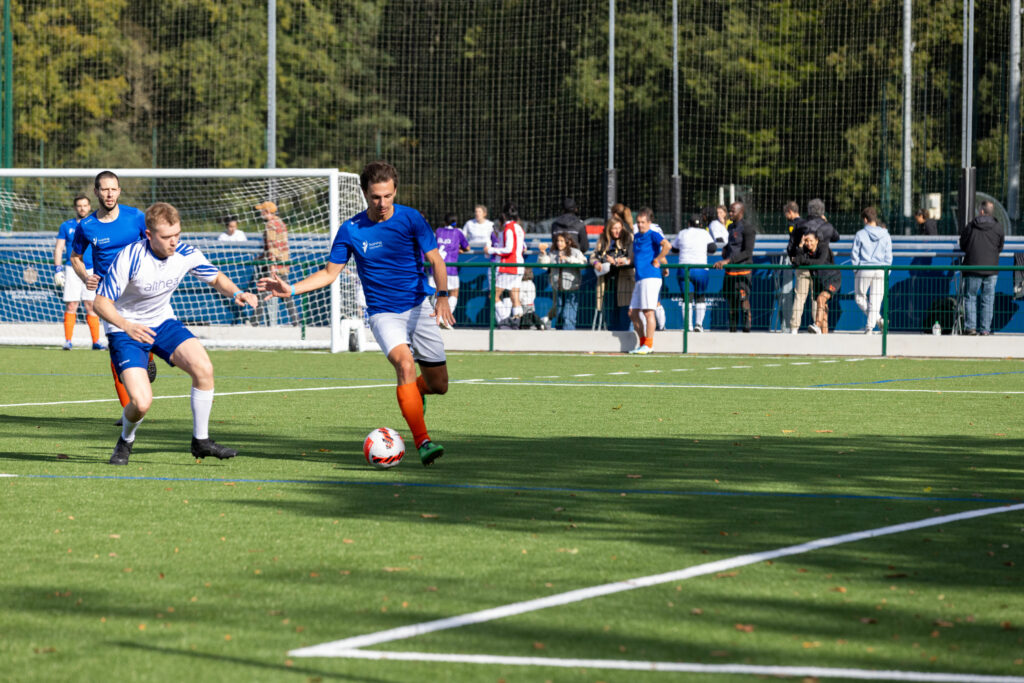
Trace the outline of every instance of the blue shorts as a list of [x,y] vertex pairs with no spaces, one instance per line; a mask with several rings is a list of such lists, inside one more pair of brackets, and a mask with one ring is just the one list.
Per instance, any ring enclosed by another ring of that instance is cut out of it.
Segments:
[[[694,295],[702,295],[706,293],[709,279],[708,269],[700,268],[689,269],[689,280],[692,284],[693,288]],[[677,271],[680,289],[681,292],[685,290],[685,283],[684,270],[681,269]]]
[[148,365],[148,356],[151,351],[173,367],[170,357],[180,344],[196,336],[177,319],[168,319],[153,329],[156,333],[152,344],[147,344],[134,340],[126,332],[115,332],[108,335],[109,354],[118,375],[126,368],[136,367],[145,369]]

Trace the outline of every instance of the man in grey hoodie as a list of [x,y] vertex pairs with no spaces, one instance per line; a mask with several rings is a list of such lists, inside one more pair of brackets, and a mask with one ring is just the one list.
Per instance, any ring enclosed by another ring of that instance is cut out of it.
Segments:
[[[999,255],[1004,245],[1005,235],[1003,227],[993,216],[994,204],[987,200],[979,204],[977,216],[960,231],[960,248],[964,253],[963,264],[973,266],[996,266],[999,262]],[[965,334],[972,335],[979,333],[983,335],[991,335],[991,325],[993,316],[997,271],[966,271],[965,322]],[[980,329],[976,328],[977,308],[976,300],[980,290],[981,296],[981,304]]]
[[[856,266],[890,266],[892,262],[892,244],[890,235],[885,228],[877,224],[877,209],[870,205],[862,210],[861,217],[865,226],[855,234],[851,255],[851,263]],[[884,324],[880,314],[884,291],[884,270],[855,270],[855,302],[867,317],[865,334],[872,334],[877,323],[880,331]]]

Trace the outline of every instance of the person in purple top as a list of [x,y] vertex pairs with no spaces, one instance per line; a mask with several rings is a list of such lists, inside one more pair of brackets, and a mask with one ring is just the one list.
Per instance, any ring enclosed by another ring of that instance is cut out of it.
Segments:
[[[435,228],[435,236],[439,254],[446,263],[456,263],[459,259],[459,255],[470,251],[468,240],[465,235],[457,226],[457,218],[455,214],[450,213],[445,216],[445,225]],[[459,269],[449,265],[447,269],[447,277],[449,296],[449,306],[453,316],[457,304],[460,280],[459,279]],[[427,275],[431,287],[437,287],[432,274]]]

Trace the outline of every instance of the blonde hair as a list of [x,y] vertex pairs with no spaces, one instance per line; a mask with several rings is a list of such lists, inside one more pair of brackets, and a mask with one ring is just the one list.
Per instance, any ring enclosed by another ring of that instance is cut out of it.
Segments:
[[155,230],[158,224],[165,223],[168,225],[173,225],[180,222],[180,215],[177,209],[173,205],[163,202],[157,202],[150,206],[145,213],[145,222],[147,230]]

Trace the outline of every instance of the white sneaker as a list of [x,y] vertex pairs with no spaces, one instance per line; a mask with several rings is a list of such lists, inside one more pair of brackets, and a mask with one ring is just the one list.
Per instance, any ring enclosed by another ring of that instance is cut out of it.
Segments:
[[814,334],[821,334],[821,330],[816,324],[812,324],[808,326],[809,331]]
[[693,331],[698,333],[702,333],[704,331],[703,330],[702,326],[698,325],[694,327]]
[[638,355],[648,355],[652,353],[653,349],[646,345],[642,345],[634,351]]
[[793,335],[799,334],[797,333],[799,332],[798,328],[791,328],[790,330],[790,334]]

